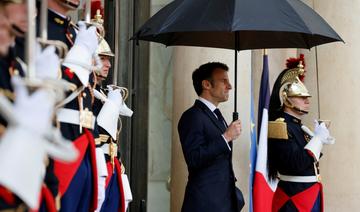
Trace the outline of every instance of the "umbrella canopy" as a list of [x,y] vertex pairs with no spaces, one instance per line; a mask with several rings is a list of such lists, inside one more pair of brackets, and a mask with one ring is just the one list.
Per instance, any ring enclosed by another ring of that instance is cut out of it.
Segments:
[[309,49],[314,46],[335,41],[343,41],[340,37],[326,22],[322,17],[300,0],[175,0],[163,8],[148,20],[135,34],[131,39],[157,42],[169,46],[177,45],[211,47],[233,49],[235,50],[235,70],[234,93],[235,95],[233,119],[236,120],[238,116],[236,110],[237,100],[237,50],[276,48],[305,48]]
[[[337,41],[342,41],[339,35],[327,24],[325,20],[312,9],[299,0],[175,0],[166,6],[148,20],[135,34],[132,39],[151,41],[162,43],[167,46],[178,45],[212,47],[241,50],[252,49],[275,48],[310,48],[322,44]],[[237,38],[239,41],[236,47],[235,44]]]

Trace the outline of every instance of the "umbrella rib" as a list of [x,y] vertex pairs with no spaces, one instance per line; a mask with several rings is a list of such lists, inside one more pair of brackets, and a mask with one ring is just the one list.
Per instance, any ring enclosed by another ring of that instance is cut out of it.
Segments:
[[[308,34],[311,34],[312,36],[314,35],[311,30],[310,30],[308,26],[303,20],[299,14],[295,9],[294,11],[294,7],[290,4],[288,0],[285,1],[290,5],[290,7],[294,14],[296,14],[298,16],[298,20],[300,20],[306,28],[308,30]],[[306,6],[313,10],[312,8],[311,8],[307,5],[299,0],[299,2],[305,6]]]

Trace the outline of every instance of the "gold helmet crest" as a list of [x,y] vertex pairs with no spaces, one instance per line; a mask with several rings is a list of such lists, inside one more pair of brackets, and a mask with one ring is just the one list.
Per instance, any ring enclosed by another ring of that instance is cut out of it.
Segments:
[[287,70],[285,74],[283,76],[281,80],[281,86],[279,91],[279,95],[281,103],[281,107],[284,104],[289,107],[293,107],[293,106],[289,100],[288,97],[311,97],[306,87],[302,82],[300,79],[300,77],[304,76],[304,71],[305,73],[304,67],[302,63],[302,61],[299,61],[298,67]]

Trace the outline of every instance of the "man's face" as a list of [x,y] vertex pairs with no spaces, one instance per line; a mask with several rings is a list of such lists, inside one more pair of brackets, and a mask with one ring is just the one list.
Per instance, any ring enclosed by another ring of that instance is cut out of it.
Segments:
[[0,10],[0,57],[6,56],[8,53],[9,48],[12,42],[14,37],[12,33],[11,34],[11,29],[10,24],[2,10]]
[[216,68],[218,69],[215,69],[212,75],[212,79],[210,81],[209,79],[210,83],[209,93],[213,101],[213,103],[218,103],[214,105],[216,105],[221,102],[224,102],[228,100],[229,96],[229,92],[232,88],[232,87],[229,81],[228,75],[226,70],[220,68]]
[[[289,101],[293,104],[292,105],[299,109],[303,111],[309,112],[310,106],[310,101],[309,97],[289,97]],[[293,111],[294,112],[299,115],[303,115],[305,114],[301,112],[296,110],[292,109]]]
[[101,82],[107,78],[109,71],[111,67],[110,57],[108,56],[106,56],[100,55],[100,58],[102,62],[102,68],[100,72],[100,77],[98,74],[97,79],[100,83]]
[[27,10],[26,3],[17,4],[13,3],[6,5],[5,10],[6,16],[7,16],[10,23],[14,29],[14,32],[19,36],[24,34],[27,30]]

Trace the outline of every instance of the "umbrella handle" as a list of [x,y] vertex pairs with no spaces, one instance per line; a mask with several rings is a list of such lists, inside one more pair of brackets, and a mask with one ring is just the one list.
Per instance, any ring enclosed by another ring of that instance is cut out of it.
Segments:
[[239,119],[239,115],[238,112],[233,112],[233,121],[235,121]]

